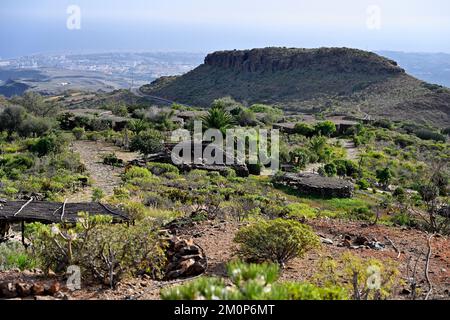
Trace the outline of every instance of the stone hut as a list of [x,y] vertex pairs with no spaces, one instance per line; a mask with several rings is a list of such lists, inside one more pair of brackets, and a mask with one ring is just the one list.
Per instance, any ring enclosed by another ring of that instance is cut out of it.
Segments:
[[281,185],[289,187],[296,190],[301,194],[321,197],[326,198],[349,198],[353,197],[354,185],[350,182],[342,179],[325,177],[315,174],[305,174],[285,173],[282,175],[274,177],[273,182],[277,185]]

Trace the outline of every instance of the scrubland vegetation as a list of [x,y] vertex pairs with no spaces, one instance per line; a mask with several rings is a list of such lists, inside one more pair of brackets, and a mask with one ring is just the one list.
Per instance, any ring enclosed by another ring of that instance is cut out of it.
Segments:
[[[299,122],[295,127],[295,134],[282,133],[280,155],[282,163],[299,173],[307,171],[353,182],[356,186],[353,199],[322,198],[300,194],[286,187],[277,187],[270,177],[253,175],[247,178],[238,177],[231,167],[226,174],[196,170],[184,172],[172,164],[147,162],[144,166],[127,165],[113,153],[104,155],[103,166],[122,170],[121,181],[110,195],[95,186],[79,156],[70,149],[74,141],[96,141],[139,152],[145,157],[163,150],[170,131],[179,127],[192,128],[191,119],[180,125],[173,120],[176,111],[199,111],[180,106],[143,108],[125,104],[103,106],[128,120],[122,128],[113,130],[114,124],[96,117],[73,116],[60,105],[55,105],[34,94],[27,95],[9,100],[0,115],[0,198],[5,200],[36,199],[46,201],[62,201],[87,188],[93,188],[93,200],[115,205],[125,211],[130,217],[129,224],[113,224],[109,218],[81,213],[78,224],[44,225],[40,223],[26,224],[27,248],[8,242],[0,243],[0,270],[40,268],[45,271],[64,275],[69,265],[81,266],[84,284],[99,283],[114,289],[124,279],[146,275],[155,280],[165,280],[167,238],[159,233],[170,226],[176,229],[218,221],[228,221],[237,227],[233,251],[239,260],[228,261],[226,278],[213,273],[181,285],[170,286],[160,291],[163,299],[277,299],[310,300],[379,299],[398,298],[399,286],[406,286],[399,270],[401,262],[388,258],[375,258],[347,252],[338,259],[332,259],[321,253],[326,245],[310,223],[317,220],[352,222],[421,231],[433,235],[449,236],[449,167],[450,154],[448,131],[404,122],[379,121],[353,126],[345,132],[339,132],[333,122],[319,119],[315,125]],[[283,111],[273,106],[259,104],[246,106],[227,97],[215,101],[207,113],[198,116],[207,128],[225,129],[237,126],[260,128],[269,128],[283,118]],[[293,260],[303,258],[308,253],[317,253],[320,267],[307,281],[285,281],[280,277]]]

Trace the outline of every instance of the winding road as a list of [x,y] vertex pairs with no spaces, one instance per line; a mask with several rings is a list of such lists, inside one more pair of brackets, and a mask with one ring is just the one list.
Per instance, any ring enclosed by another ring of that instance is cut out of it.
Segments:
[[147,94],[142,92],[141,89],[136,87],[131,89],[131,92],[137,96],[151,100],[154,100],[160,102],[165,103],[169,105],[176,104],[186,107],[190,108],[191,106],[184,104],[171,100],[156,96]]

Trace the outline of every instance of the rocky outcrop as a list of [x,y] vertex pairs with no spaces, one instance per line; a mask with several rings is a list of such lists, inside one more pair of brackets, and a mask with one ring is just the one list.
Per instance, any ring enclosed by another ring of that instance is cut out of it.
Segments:
[[61,284],[56,281],[51,283],[37,282],[33,283],[31,282],[4,282],[0,283],[0,299],[9,299],[20,298],[37,297],[48,296],[53,297],[60,298],[65,295],[61,292],[62,288]]
[[305,174],[285,173],[285,174],[273,177],[273,182],[277,185],[283,185],[294,189],[302,194],[322,197],[325,198],[349,198],[353,197],[354,185],[346,180],[321,176],[316,174]]
[[360,72],[379,75],[383,73],[390,74],[404,73],[404,70],[398,66],[396,62],[369,52],[354,49],[340,48],[303,49],[291,48],[263,48],[263,49],[224,51],[216,52],[208,55],[205,60],[206,65],[244,72],[273,72],[296,69],[309,70],[314,69],[318,70],[322,69],[332,73],[333,72],[345,73]]
[[170,280],[182,278],[187,278],[197,276],[203,274],[207,268],[207,259],[202,249],[191,240],[181,239],[177,237],[174,237],[169,240],[169,247],[167,252],[168,264],[166,270],[166,279]]

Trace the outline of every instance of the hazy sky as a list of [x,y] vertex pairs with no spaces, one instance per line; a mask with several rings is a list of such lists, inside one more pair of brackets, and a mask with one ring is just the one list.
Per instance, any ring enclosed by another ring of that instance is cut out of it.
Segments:
[[[40,52],[83,51],[140,50],[163,51],[167,50],[204,52],[221,49],[235,49],[272,46],[308,47],[337,46],[355,47],[368,50],[382,50],[450,52],[450,0],[340,0],[316,0],[312,1],[296,0],[230,0],[224,1],[204,0],[6,0],[0,0],[0,57],[4,58]],[[81,11],[80,20],[82,29],[68,30],[67,25],[68,5],[77,5]]]

